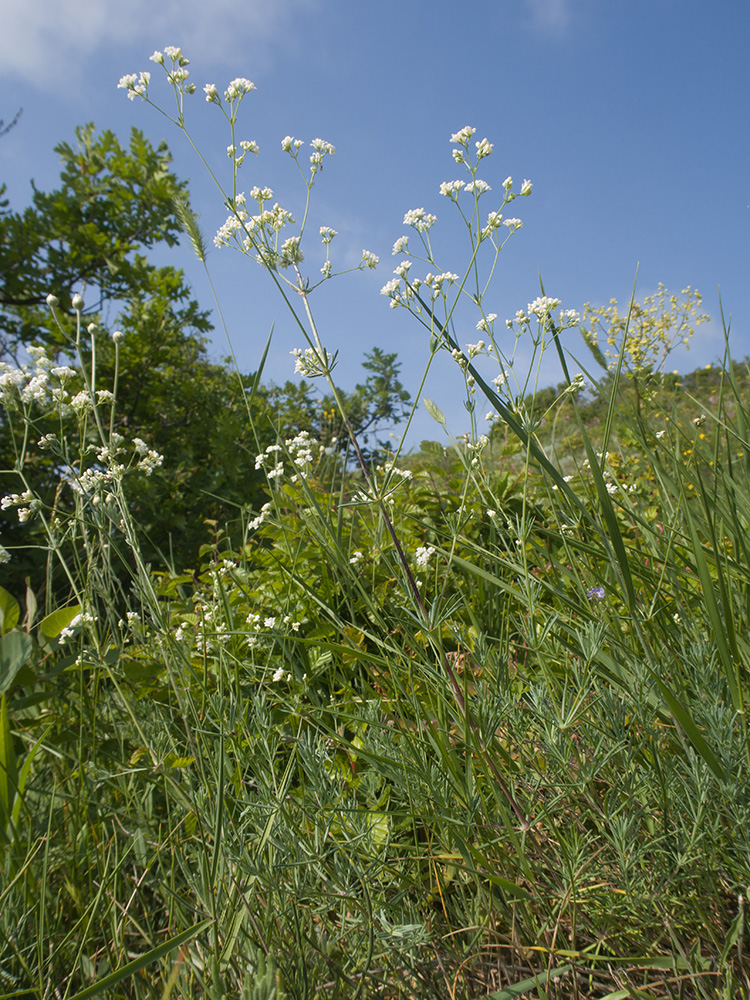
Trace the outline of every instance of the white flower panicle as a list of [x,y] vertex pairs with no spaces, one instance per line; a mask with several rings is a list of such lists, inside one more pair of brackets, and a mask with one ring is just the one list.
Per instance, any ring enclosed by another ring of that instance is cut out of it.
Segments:
[[335,356],[330,355],[326,349],[322,347],[322,353],[311,347],[304,349],[296,348],[290,352],[295,358],[294,372],[310,379],[331,373],[335,364]]
[[316,137],[310,144],[313,149],[313,153],[310,156],[311,174],[313,178],[322,168],[324,157],[327,155],[335,155],[335,147],[330,143]]
[[120,78],[118,85],[118,89],[125,89],[130,100],[135,100],[136,96],[147,100],[147,90],[150,79],[150,72],[142,72],[139,74],[127,74]]
[[423,569],[427,567],[433,554],[434,556],[435,549],[430,546],[419,546],[415,552],[415,563],[418,568]]
[[451,135],[450,142],[452,143],[461,145],[468,149],[469,142],[471,138],[476,132],[476,128],[469,126],[465,126],[464,128]]
[[484,158],[491,155],[494,147],[492,143],[490,143],[486,137],[481,140],[475,142],[477,160]]
[[553,310],[559,307],[561,300],[547,296],[543,296],[536,299],[528,305],[528,312],[534,314],[538,319],[542,320],[549,316]]
[[[296,471],[291,477],[291,482],[296,482],[298,478],[307,478],[317,460],[330,453],[332,449],[324,447],[306,431],[300,431],[296,436],[285,440],[283,446],[278,443],[267,446],[264,452],[256,456],[254,468],[264,470],[269,480],[280,479],[285,473],[284,459],[282,452],[286,453]],[[260,514],[248,524],[252,531],[257,529],[269,515],[271,508],[270,503],[266,503],[261,509]]]
[[443,182],[440,185],[439,193],[443,196],[456,200],[460,191],[465,187],[465,182],[461,180],[453,180],[455,181]]
[[402,224],[410,226],[419,232],[427,232],[437,220],[437,216],[426,213],[424,208],[418,208],[406,212]]
[[256,89],[255,85],[249,79],[239,77],[231,81],[224,94],[225,101],[229,103],[240,99],[245,95]]
[[403,253],[408,253],[408,236],[405,235],[398,238],[393,246],[392,255],[397,255]]
[[295,158],[298,151],[304,144],[302,140],[298,140],[291,136],[286,136],[281,142],[282,150],[292,154]]
[[300,236],[293,236],[284,241],[281,247],[278,265],[283,268],[300,263],[304,260],[304,255],[300,248]]
[[424,277],[424,283],[430,290],[433,300],[444,294],[444,285],[450,286],[459,280],[459,275],[452,272],[444,272],[436,275],[429,273]]
[[466,184],[464,190],[469,193],[475,193],[479,196],[491,190],[490,184],[481,179],[474,179],[474,180]]

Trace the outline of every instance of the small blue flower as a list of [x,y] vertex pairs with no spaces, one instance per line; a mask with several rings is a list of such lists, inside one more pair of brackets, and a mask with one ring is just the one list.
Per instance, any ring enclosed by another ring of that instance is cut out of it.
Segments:
[[605,597],[605,591],[602,586],[592,588],[587,591],[587,596],[589,600],[593,600],[602,599]]

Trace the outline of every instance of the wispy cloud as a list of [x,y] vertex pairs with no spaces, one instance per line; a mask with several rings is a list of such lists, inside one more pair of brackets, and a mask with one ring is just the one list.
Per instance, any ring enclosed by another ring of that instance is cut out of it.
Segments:
[[571,18],[570,0],[526,0],[532,26],[550,32],[559,32],[567,28]]
[[[88,60],[107,51],[120,52],[142,42],[144,49],[144,64],[153,48],[171,44],[180,45],[188,55],[199,53],[205,59],[244,57],[244,61],[263,66],[271,62],[280,42],[290,35],[296,35],[295,24],[300,16],[315,9],[318,0],[215,0],[209,4],[202,0],[128,0],[127,4],[106,0],[35,0],[26,4],[6,0],[2,4],[2,30],[0,34],[0,75],[27,81],[45,88],[75,81],[83,74]],[[123,73],[137,68],[124,66]]]

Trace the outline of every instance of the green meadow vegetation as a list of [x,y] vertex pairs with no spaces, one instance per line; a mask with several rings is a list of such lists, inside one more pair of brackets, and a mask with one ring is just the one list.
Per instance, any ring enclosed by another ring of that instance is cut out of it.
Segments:
[[[302,184],[302,205],[283,209],[268,188],[237,188],[255,143],[238,139],[238,113],[253,84],[239,78],[204,95],[230,129],[231,184],[221,191],[229,216],[214,240],[263,268],[300,333],[293,364],[303,380],[276,386],[263,381],[264,353],[252,375],[208,358],[210,323],[179,270],[151,265],[147,251],[184,233],[204,264],[207,246],[164,144],[155,150],[137,130],[126,148],[111,133],[80,129],[76,148],[61,145],[62,188],[0,218],[2,528],[0,613],[0,999],[287,1000],[383,998],[728,999],[750,996],[746,906],[750,874],[750,745],[745,708],[750,660],[750,372],[726,350],[718,363],[682,376],[665,372],[666,359],[705,319],[695,290],[572,312],[544,292],[502,327],[488,307],[502,248],[522,223],[505,213],[533,189],[491,170],[492,144],[465,127],[451,138],[454,166],[466,179],[442,184],[443,206],[464,224],[466,246],[439,248],[434,214],[407,211],[384,296],[425,330],[425,376],[440,351],[454,356],[472,430],[455,440],[436,401],[408,396],[396,357],[375,348],[365,356],[363,383],[344,393],[315,315],[316,287],[338,279],[334,229],[313,224],[312,194],[331,144],[282,139]],[[184,114],[193,90],[181,51],[170,48],[151,57],[176,96],[171,120],[190,137]],[[408,452],[387,429],[408,426],[422,404],[434,416],[438,438]],[[539,364],[549,351],[560,360],[561,384],[538,387]],[[152,105],[148,73],[121,79],[128,96]],[[514,358],[520,344],[533,348],[528,372]],[[367,250],[354,271],[379,264]],[[464,345],[466,328],[484,339]]]

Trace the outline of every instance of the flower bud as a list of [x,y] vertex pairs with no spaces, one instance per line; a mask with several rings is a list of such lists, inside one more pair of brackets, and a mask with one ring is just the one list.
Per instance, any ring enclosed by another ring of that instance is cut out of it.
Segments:
[[83,310],[84,306],[84,301],[83,297],[79,294],[75,294],[72,299],[72,306],[75,311],[79,312]]
[[46,302],[49,307],[53,308],[57,307],[59,303],[59,299],[55,295],[50,293],[46,298]]
[[112,335],[112,339],[115,344],[120,344],[124,339],[124,335],[122,331],[115,331]]

